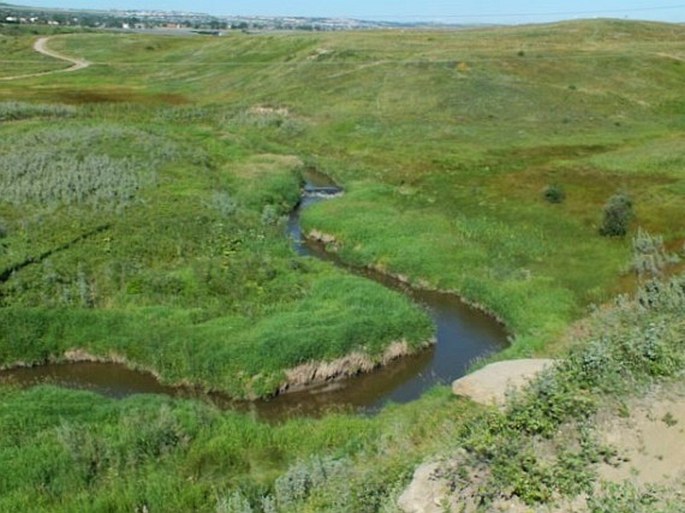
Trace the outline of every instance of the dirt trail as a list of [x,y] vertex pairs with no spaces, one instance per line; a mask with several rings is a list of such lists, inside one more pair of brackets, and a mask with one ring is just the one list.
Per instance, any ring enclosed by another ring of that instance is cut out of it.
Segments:
[[19,75],[8,77],[0,77],[0,81],[6,81],[50,75],[52,74],[77,71],[89,67],[91,63],[84,59],[79,59],[67,56],[48,48],[47,44],[51,37],[42,37],[35,41],[33,48],[36,52],[40,53],[49,57],[64,61],[70,63],[70,67],[62,69]]

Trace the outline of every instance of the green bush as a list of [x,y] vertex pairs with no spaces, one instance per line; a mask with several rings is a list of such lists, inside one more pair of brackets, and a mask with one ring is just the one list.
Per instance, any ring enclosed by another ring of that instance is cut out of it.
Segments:
[[604,216],[602,224],[600,228],[600,235],[605,236],[614,237],[625,236],[628,230],[630,222],[634,217],[632,200],[629,196],[623,193],[619,193],[612,196],[604,206]]
[[555,184],[551,184],[544,189],[543,195],[544,199],[548,202],[553,204],[562,203],[565,199],[566,195],[565,191],[561,185]]
[[[588,421],[601,405],[646,389],[651,384],[681,375],[685,362],[685,346],[683,342],[685,302],[685,282],[683,276],[665,280],[654,280],[643,284],[635,297],[622,297],[612,309],[599,310],[588,319],[588,332],[564,359],[541,374],[522,391],[512,396],[503,412],[489,412],[472,422],[460,443],[471,459],[467,460],[471,466],[487,465],[491,476],[478,492],[485,503],[514,496],[529,504],[549,502],[554,496],[573,496],[591,490],[596,476],[593,465],[611,454],[611,448],[600,444],[593,427]],[[607,496],[607,509],[601,509],[598,501],[593,511],[619,511],[609,507],[618,503],[616,497]],[[557,451],[540,456],[540,444],[557,447]],[[625,497],[631,505],[635,498]]]

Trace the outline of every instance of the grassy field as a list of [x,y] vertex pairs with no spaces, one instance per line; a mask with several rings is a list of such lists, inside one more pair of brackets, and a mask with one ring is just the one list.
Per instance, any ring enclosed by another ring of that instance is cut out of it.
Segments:
[[0,72],[0,81],[4,78],[40,72],[56,70],[64,67],[64,65],[54,59],[44,56],[33,51],[30,44],[30,38],[26,37],[11,37],[0,33],[0,63],[2,64]]
[[[560,348],[577,343],[569,327],[617,293],[636,289],[632,237],[639,226],[662,237],[670,253],[682,253],[685,236],[685,136],[685,28],[679,25],[595,20],[548,25],[438,32],[370,32],[311,34],[233,34],[220,38],[84,33],[55,36],[49,47],[94,64],[80,72],[0,83],[0,365],[45,362],[76,348],[157,372],[164,379],[249,396],[273,393],[286,369],[308,360],[332,359],[360,348],[377,357],[390,342],[404,338],[416,346],[433,334],[425,313],[401,296],[315,260],[296,257],[283,236],[283,217],[297,202],[302,171],[311,167],[334,177],[347,191],[344,197],[317,205],[303,213],[303,226],[333,235],[342,260],[408,276],[415,284],[454,291],[503,319],[512,334],[512,347],[499,357],[562,353]],[[572,353],[553,398],[522,400],[505,419],[453,398],[441,388],[412,404],[386,409],[376,419],[333,415],[320,420],[297,420],[275,427],[196,403],[144,397],[117,402],[75,392],[45,388],[23,391],[0,387],[0,462],[14,471],[0,474],[0,510],[73,511],[201,511],[395,511],[394,500],[419,460],[460,446],[494,471],[488,501],[509,493],[530,502],[584,490],[591,477],[577,470],[597,453],[568,454],[544,468],[523,458],[538,436],[549,437],[570,418],[587,415],[595,406],[577,399],[617,385],[621,368],[629,368],[624,384],[678,375],[682,366],[681,300],[645,312],[632,302],[613,319],[599,319],[593,335],[617,350]],[[31,52],[34,35],[0,32],[4,76],[65,67]],[[627,237],[600,236],[604,204],[617,192],[631,197],[635,215]],[[581,365],[598,359],[607,364],[599,382],[591,381]],[[657,323],[653,346],[640,346],[645,330]],[[565,193],[558,204],[544,199],[550,185]],[[506,447],[521,447],[522,458],[512,458]]]
[[460,504],[480,505],[479,511],[492,511],[493,503],[508,504],[515,500],[532,508],[586,493],[587,509],[573,511],[677,513],[682,507],[678,485],[655,487],[599,481],[598,468],[603,464],[616,464],[616,448],[602,441],[594,417],[600,409],[625,418],[629,399],[655,385],[682,380],[685,357],[685,283],[682,277],[668,281],[652,281],[633,299],[625,298],[588,318],[571,352],[561,355],[560,363],[509,402],[504,411],[476,406],[452,395],[448,388],[437,388],[411,404],[386,408],[376,418],[331,414],[320,420],[300,419],[270,426],[242,414],[218,411],[199,402],[140,395],[119,402],[87,393],[47,387],[19,390],[0,386],[0,468],[11,470],[0,474],[0,511],[73,512],[137,511],[249,513],[262,512],[399,512],[396,501],[416,465],[427,457],[440,458],[442,469],[439,479],[448,481]]
[[[238,397],[268,395],[278,389],[284,370],[312,360],[330,360],[358,349],[379,356],[390,342],[406,339],[415,347],[431,338],[433,331],[424,313],[397,294],[314,261],[294,257],[283,235],[282,217],[299,201],[299,159],[289,156],[250,153],[238,144],[223,141],[202,143],[202,133],[96,120],[68,109],[44,112],[26,108],[29,119],[11,121],[1,128],[3,204],[0,209],[5,229],[0,265],[5,271],[0,359],[3,363],[56,361],[69,349],[84,349],[102,358],[125,359],[133,365],[152,370],[171,383],[187,382],[228,392]],[[60,126],[46,126],[35,118],[57,116]],[[11,104],[6,108],[23,109],[23,104]]]
[[[342,201],[323,204],[305,215],[305,225],[337,236],[345,258],[360,264],[375,264],[439,288],[454,290],[502,317],[517,337],[510,354],[538,353],[590,304],[604,302],[623,288],[631,249],[625,241],[597,236],[604,203],[617,191],[631,195],[637,215],[633,224],[664,235],[670,247],[681,246],[685,233],[677,220],[683,208],[682,182],[684,106],[681,93],[685,36],[680,26],[600,20],[547,26],[438,33],[411,32],[389,36],[385,33],[249,35],[237,34],[219,39],[80,34],[54,40],[54,48],[96,63],[89,70],[61,79],[58,87],[7,88],[3,94],[16,98],[86,104],[93,114],[108,119],[133,111],[136,117],[178,116],[249,147],[250,151],[294,154],[337,178],[351,192]],[[545,202],[541,194],[548,185],[558,185],[566,191],[566,202],[556,205]]]

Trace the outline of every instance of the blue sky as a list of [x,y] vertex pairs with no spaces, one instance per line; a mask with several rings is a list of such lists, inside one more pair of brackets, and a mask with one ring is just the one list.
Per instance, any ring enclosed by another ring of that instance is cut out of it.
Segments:
[[685,2],[676,0],[576,0],[572,2],[556,0],[460,0],[347,0],[293,0],[286,2],[279,0],[227,0],[223,1],[201,0],[3,0],[18,4],[51,7],[179,10],[231,15],[286,15],[344,17],[401,21],[418,20],[433,20],[460,23],[516,23],[539,22],[579,18],[606,17],[685,22]]

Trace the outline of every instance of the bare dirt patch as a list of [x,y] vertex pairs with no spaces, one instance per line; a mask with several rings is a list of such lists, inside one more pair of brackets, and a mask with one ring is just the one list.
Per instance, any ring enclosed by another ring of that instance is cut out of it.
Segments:
[[[370,372],[375,369],[384,366],[397,359],[417,352],[405,341],[392,342],[381,355],[376,357],[360,352],[354,352],[340,358],[330,361],[316,361],[308,362],[291,369],[285,371],[286,379],[279,388],[279,393],[299,391],[328,382],[333,382],[364,373]],[[421,345],[427,347],[436,341],[428,341]]]
[[135,103],[155,105],[157,104],[178,105],[184,105],[191,102],[185,97],[177,94],[148,94],[129,88],[111,88],[85,89],[48,89],[40,90],[41,94],[45,93],[50,98],[55,98],[64,103],[76,105],[94,103]]
[[616,449],[616,455],[612,465],[604,464],[599,469],[601,478],[609,481],[616,482],[627,480],[638,485],[653,484],[669,486],[685,479],[685,382],[662,389],[655,389],[644,397],[631,400],[627,406],[627,416],[621,417],[613,416],[599,419],[597,427],[605,443]]

